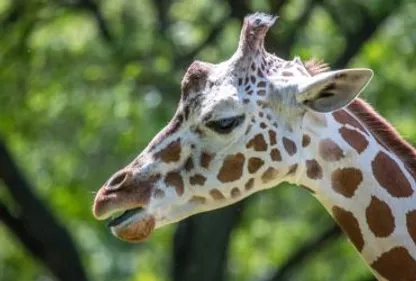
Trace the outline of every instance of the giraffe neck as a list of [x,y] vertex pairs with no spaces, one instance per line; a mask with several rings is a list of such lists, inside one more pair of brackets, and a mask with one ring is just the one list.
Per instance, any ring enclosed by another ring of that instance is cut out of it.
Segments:
[[[332,215],[347,235],[365,261],[381,280],[416,280],[416,190],[414,151],[408,151],[407,158],[403,159],[403,150],[411,148],[405,143],[389,143],[396,146],[394,149],[387,146],[370,128],[371,124],[367,124],[350,110],[351,106],[346,109],[330,114],[307,113],[304,120],[303,148],[296,183],[313,191],[315,196]],[[399,136],[392,136],[390,140],[402,141]],[[369,111],[365,114],[375,114]],[[379,122],[386,122],[380,118]],[[396,151],[402,151],[401,155]]]

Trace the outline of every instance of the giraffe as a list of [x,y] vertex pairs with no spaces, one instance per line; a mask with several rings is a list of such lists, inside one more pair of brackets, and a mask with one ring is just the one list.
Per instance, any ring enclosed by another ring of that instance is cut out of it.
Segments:
[[181,220],[194,214],[220,208],[234,203],[256,192],[287,182],[306,188],[319,200],[341,227],[378,280],[410,281],[416,278],[416,151],[400,137],[396,130],[365,102],[357,97],[373,77],[372,70],[363,68],[332,70],[324,63],[314,60],[302,61],[298,56],[291,60],[285,60],[267,52],[264,47],[264,37],[277,18],[260,12],[244,18],[237,50],[228,60],[217,64],[195,61],[188,68],[182,81],[180,101],[176,113],[168,124],[132,162],[114,174],[97,192],[93,206],[93,215],[100,220],[110,219],[108,225],[115,237],[132,242],[145,240],[155,229]]

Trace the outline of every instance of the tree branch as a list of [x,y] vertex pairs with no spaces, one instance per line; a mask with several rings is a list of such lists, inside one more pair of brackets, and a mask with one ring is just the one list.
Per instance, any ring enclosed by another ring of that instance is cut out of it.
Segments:
[[314,0],[308,0],[302,12],[297,18],[291,25],[293,27],[291,31],[289,31],[289,35],[287,36],[282,44],[283,48],[285,47],[287,48],[282,50],[284,54],[289,55],[290,49],[293,49],[292,48],[296,42],[297,37],[300,31],[305,27],[311,16],[318,1]]
[[246,15],[250,12],[250,8],[247,6],[246,1],[242,0],[227,0],[228,5],[231,11],[230,17],[240,19],[238,20],[242,21]]
[[40,201],[35,196],[32,192],[31,188],[20,173],[5,146],[0,139],[0,178],[5,184],[8,191],[18,206],[19,216],[14,216],[9,213],[6,207],[0,204],[0,218],[10,230],[29,251],[44,263],[47,268],[60,280],[65,281],[71,281],[75,280],[86,281],[87,278],[75,247],[68,233],[56,220]]
[[158,21],[159,29],[162,34],[166,34],[166,30],[168,29],[170,23],[169,16],[169,10],[171,5],[171,1],[169,0],[154,0],[153,2],[157,12],[158,16]]
[[[244,1],[236,0],[227,0],[229,7],[231,10],[230,14],[226,16],[215,25],[205,39],[196,47],[188,53],[175,59],[176,63],[182,65],[186,65],[190,64],[195,57],[200,52],[207,46],[213,43],[220,33],[223,31],[224,27],[228,22],[230,18],[237,18],[243,20],[246,15],[249,14],[250,9]],[[278,14],[287,2],[288,1],[283,0],[278,1],[271,1],[270,3],[273,13]],[[156,2],[162,2],[165,0],[157,0]],[[157,10],[163,10],[160,6]],[[161,14],[161,12],[158,13]]]
[[174,281],[192,281],[196,280],[201,281],[222,281],[224,278],[227,262],[228,246],[231,233],[234,227],[240,221],[242,208],[244,203],[240,202],[231,206],[206,213],[199,214],[191,217],[180,223],[175,234],[174,241],[173,264],[173,272],[172,276]]
[[337,225],[333,225],[333,226],[319,236],[310,241],[306,243],[291,255],[286,261],[279,269],[275,271],[275,272],[270,279],[266,279],[269,281],[279,281],[288,280],[286,274],[293,270],[297,266],[302,263],[311,255],[316,253],[329,242],[334,240],[342,235],[342,231],[340,229]]
[[[309,0],[305,5],[303,10],[293,22],[288,25],[284,33],[286,36],[279,37],[275,36],[270,36],[268,39],[268,43],[269,49],[277,54],[282,57],[288,57],[292,48],[296,42],[298,35],[307,23],[313,13],[314,8],[318,4],[318,0]],[[284,1],[278,8],[283,8]]]
[[346,66],[353,57],[359,52],[362,47],[374,34],[378,29],[385,21],[391,15],[401,6],[402,0],[395,1],[395,5],[386,7],[379,14],[375,15],[371,15],[368,10],[361,6],[358,5],[361,17],[361,26],[353,31],[348,31],[346,27],[342,23],[341,19],[337,15],[339,14],[333,9],[335,9],[332,5],[328,4],[324,1],[322,1],[322,4],[326,9],[333,20],[339,26],[342,31],[346,32],[346,47],[338,58],[333,64],[335,68],[340,68]]
[[279,14],[281,10],[288,2],[287,0],[269,0],[269,5],[270,7],[272,12],[276,14],[274,15],[279,15]]
[[214,42],[217,38],[219,34],[223,31],[224,27],[227,23],[229,21],[229,17],[227,16],[221,20],[212,28],[210,32],[204,40],[190,52],[182,56],[177,57],[175,60],[175,64],[178,64],[183,66],[185,65],[189,65],[195,58],[198,54],[200,52],[206,47]]
[[15,23],[19,20],[22,15],[24,11],[24,5],[22,1],[16,0],[18,1],[13,1],[10,10],[9,8],[9,12],[7,15],[1,23],[1,29],[5,30],[6,29],[11,25]]
[[114,37],[111,32],[109,26],[106,21],[97,3],[92,0],[75,0],[71,1],[67,0],[60,0],[64,5],[80,9],[82,9],[90,13],[94,18],[97,24],[98,29],[101,36],[106,42],[110,44],[114,44]]
[[38,242],[31,236],[26,232],[25,228],[20,219],[12,215],[7,208],[7,207],[0,202],[0,221],[4,223],[9,229],[20,241],[26,249],[32,253],[36,258],[41,259],[41,248]]

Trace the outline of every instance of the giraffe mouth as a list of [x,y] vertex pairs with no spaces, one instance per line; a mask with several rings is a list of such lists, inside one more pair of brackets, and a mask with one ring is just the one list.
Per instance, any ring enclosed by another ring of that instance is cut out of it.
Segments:
[[122,214],[114,216],[108,221],[107,225],[110,229],[113,234],[118,238],[130,242],[139,242],[144,240],[150,236],[155,227],[155,217],[147,212],[143,207],[136,208],[124,211]]
[[120,224],[127,220],[139,212],[143,210],[145,210],[141,207],[137,207],[137,208],[126,210],[120,213],[112,215],[112,218],[110,218],[106,225],[110,228],[113,227],[115,227]]

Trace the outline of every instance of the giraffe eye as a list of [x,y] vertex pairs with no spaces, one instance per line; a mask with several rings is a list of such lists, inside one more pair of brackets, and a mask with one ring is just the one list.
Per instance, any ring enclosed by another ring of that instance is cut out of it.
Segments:
[[232,117],[215,120],[207,122],[206,125],[209,128],[220,134],[226,134],[230,133],[230,132],[244,121],[245,116],[244,115],[240,115],[238,116]]

